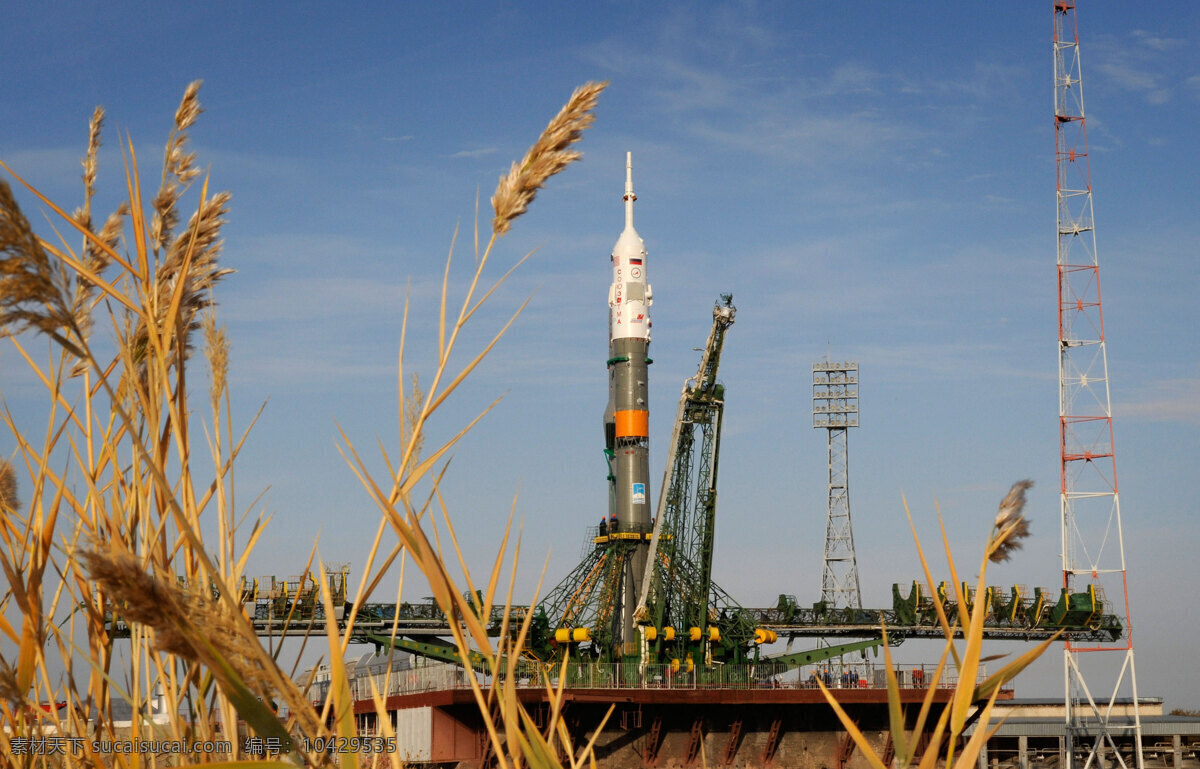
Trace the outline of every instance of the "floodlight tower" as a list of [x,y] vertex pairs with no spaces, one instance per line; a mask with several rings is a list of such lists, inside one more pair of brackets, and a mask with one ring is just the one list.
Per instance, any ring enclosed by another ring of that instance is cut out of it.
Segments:
[[[1125,639],[1117,644],[1078,645],[1068,640],[1064,647],[1066,757],[1068,769],[1097,765],[1109,749],[1122,767],[1126,766],[1114,736],[1132,737],[1136,767],[1143,769],[1140,719],[1118,489],[1105,340],[1097,258],[1075,0],[1054,0],[1054,86],[1056,157],[1060,476],[1063,587],[1075,593],[1095,589],[1097,598],[1107,595],[1104,611],[1123,616]],[[1133,718],[1110,719],[1119,692],[1133,697]],[[1110,678],[1117,669],[1111,695],[1089,688],[1088,679],[1096,683]],[[1074,755],[1077,745],[1085,758],[1080,764]]]
[[826,360],[813,364],[813,427],[827,430],[828,444],[828,502],[821,599],[828,609],[861,609],[862,605],[850,515],[848,467],[848,428],[859,426],[858,367],[857,362],[831,362]]

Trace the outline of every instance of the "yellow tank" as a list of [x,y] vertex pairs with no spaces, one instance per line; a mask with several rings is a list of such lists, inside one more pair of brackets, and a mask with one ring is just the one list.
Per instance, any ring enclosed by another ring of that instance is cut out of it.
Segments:
[[555,632],[555,641],[561,644],[572,643],[578,643],[590,641],[590,629],[585,627],[583,628],[558,628]]

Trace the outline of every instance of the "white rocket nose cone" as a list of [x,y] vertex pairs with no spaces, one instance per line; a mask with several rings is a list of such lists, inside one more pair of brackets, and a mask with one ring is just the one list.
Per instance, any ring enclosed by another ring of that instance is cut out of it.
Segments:
[[619,259],[644,258],[647,253],[644,241],[633,227],[629,226],[621,233],[612,253]]
[[627,155],[627,160],[625,189],[623,198],[625,207],[625,226],[613,250],[613,256],[620,260],[632,258],[639,259],[645,257],[647,252],[643,241],[636,231],[633,221],[633,212],[634,202],[637,198],[633,188],[632,173],[632,154],[630,151]]

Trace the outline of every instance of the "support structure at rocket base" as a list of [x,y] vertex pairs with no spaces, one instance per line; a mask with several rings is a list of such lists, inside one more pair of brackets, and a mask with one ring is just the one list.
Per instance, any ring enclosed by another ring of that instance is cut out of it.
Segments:
[[[613,278],[609,294],[609,400],[604,419],[609,489],[609,513],[596,530],[586,530],[591,547],[573,571],[534,606],[493,606],[485,622],[489,636],[520,636],[523,647],[516,694],[535,723],[544,726],[555,713],[578,745],[612,712],[595,743],[597,761],[607,769],[696,765],[708,756],[724,765],[811,769],[818,761],[840,769],[864,769],[867,765],[829,709],[816,679],[831,687],[882,755],[888,754],[888,686],[882,670],[868,660],[846,663],[844,657],[880,647],[885,624],[893,646],[907,638],[944,638],[933,596],[952,617],[959,611],[955,600],[984,605],[983,637],[1030,641],[1056,637],[1102,642],[1119,640],[1126,630],[1093,586],[1081,593],[1041,589],[951,586],[894,585],[891,610],[832,607],[822,600],[808,608],[786,593],[772,607],[744,608],[712,581],[718,461],[725,388],[717,378],[723,343],[736,310],[728,294],[712,310],[713,325],[696,374],[683,384],[656,511],[650,512],[648,381],[651,291],[646,275],[647,249],[633,225],[632,157],[626,156],[625,226],[611,254]],[[400,677],[387,672],[377,683],[392,730],[404,738],[406,761],[490,768],[497,762],[464,668],[495,674],[493,659],[449,642],[459,618],[446,616],[436,603],[350,603],[345,569],[326,577],[335,614],[327,617],[316,577],[244,579],[239,598],[257,634],[272,637],[321,634],[332,621],[355,642],[406,652],[436,663],[407,666]],[[916,705],[932,695],[934,720],[951,695],[948,687],[928,689],[925,665],[898,671],[901,703]],[[379,734],[383,727],[375,700],[361,698],[353,706],[360,734]],[[837,645],[767,655],[765,646],[802,637],[838,639]],[[104,624],[113,638],[131,637],[131,624],[110,607]],[[309,693],[318,710],[329,695],[328,681]],[[552,703],[549,691],[560,691],[561,702]]]

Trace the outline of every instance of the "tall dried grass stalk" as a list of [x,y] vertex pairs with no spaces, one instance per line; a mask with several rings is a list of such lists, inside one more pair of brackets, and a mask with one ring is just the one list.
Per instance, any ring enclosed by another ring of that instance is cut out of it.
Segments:
[[[107,217],[99,233],[94,233],[94,238],[85,238],[84,253],[84,262],[89,272],[98,275],[103,274],[112,263],[110,256],[117,248],[129,209],[127,203],[123,203]],[[84,339],[88,337],[92,322],[92,316],[96,303],[95,286],[87,275],[76,275],[74,296],[72,302],[72,312],[74,320]],[[89,215],[87,229],[91,232]]]
[[[65,734],[117,738],[112,725],[114,686],[124,682],[135,711],[143,709],[158,684],[167,692],[170,735],[202,740],[235,733],[241,719],[259,736],[279,736],[286,746],[289,729],[309,737],[356,736],[342,659],[352,636],[354,608],[342,633],[330,624],[327,649],[338,679],[324,707],[333,724],[327,727],[275,657],[254,635],[235,589],[266,524],[260,516],[240,548],[232,471],[246,436],[235,436],[229,409],[229,341],[213,316],[213,287],[231,271],[218,263],[230,197],[202,186],[189,224],[177,234],[183,198],[199,174],[187,135],[200,113],[198,80],[184,93],[165,149],[160,185],[146,209],[133,144],[125,145],[127,196],[96,233],[92,213],[104,112],[97,108],[89,125],[82,206],[71,215],[13,174],[34,196],[84,239],[80,250],[36,237],[6,182],[0,182],[0,329],[47,393],[46,425],[40,441],[20,417],[0,408],[0,422],[16,438],[19,463],[0,470],[0,504],[5,510],[0,561],[10,586],[0,603],[0,632],[18,645],[15,661],[0,660],[0,710],[13,729],[0,732],[0,755],[11,750],[11,738],[37,735],[39,718]],[[570,147],[588,124],[601,85],[590,84],[579,90],[497,192],[497,224],[482,254],[476,245],[475,269],[457,316],[447,327],[448,258],[442,298],[435,372],[425,388],[413,374],[406,404],[402,330],[399,375],[401,446],[398,462],[385,455],[389,478],[376,484],[347,440],[347,453],[382,512],[380,530],[352,606],[357,608],[382,581],[398,555],[419,564],[453,627],[461,655],[497,673],[488,683],[471,674],[472,685],[501,765],[541,764],[558,738],[578,766],[559,719],[540,735],[515,699],[515,666],[530,616],[508,637],[511,584],[504,602],[506,636],[493,646],[486,633],[508,547],[507,533],[479,600],[463,598],[435,530],[429,538],[425,513],[435,501],[441,506],[460,563],[464,563],[439,491],[449,451],[490,408],[425,457],[426,422],[500,340],[521,308],[464,367],[452,372],[448,366],[461,330],[524,258],[484,291],[477,290],[493,247],[548,177],[579,157]],[[205,470],[192,452],[191,408],[185,384],[191,336],[200,327],[211,374],[211,468]],[[102,356],[92,344],[93,317],[102,308],[116,348]],[[45,363],[26,350],[26,331],[46,333],[59,348]],[[17,515],[15,467],[30,474],[28,513]],[[65,659],[65,681],[53,684],[42,649],[56,648]],[[32,703],[67,700],[69,716],[37,715]],[[398,536],[390,556],[376,559],[387,526]],[[290,706],[289,722],[284,725],[265,703],[276,699]],[[119,642],[109,633],[115,621],[129,622],[131,639]],[[65,757],[66,766],[96,766],[100,756]],[[218,536],[205,538],[202,519],[216,515]],[[140,739],[150,727],[135,718],[128,738]],[[119,644],[127,644],[125,668],[114,670]],[[85,636],[82,668],[76,666],[78,635]],[[325,582],[321,594],[329,616],[335,611]],[[412,496],[422,481],[430,485],[421,502]],[[318,766],[328,757],[291,755]],[[469,572],[463,575],[470,594],[477,592]],[[60,583],[45,583],[46,573],[61,575]]]
[[[406,405],[404,394],[404,354],[408,312],[406,301],[398,374],[401,421],[399,462],[383,454],[391,477],[386,481],[375,478],[351,442],[343,433],[347,459],[399,540],[398,545],[424,573],[438,606],[448,618],[460,659],[472,661],[465,670],[499,766],[560,766],[554,743],[562,738],[554,718],[543,734],[534,725],[517,698],[517,665],[533,614],[527,612],[518,626],[510,629],[513,578],[519,554],[519,541],[512,559],[508,593],[501,604],[497,594],[508,548],[509,529],[498,546],[498,553],[485,585],[476,586],[459,550],[453,526],[438,489],[446,467],[444,456],[497,402],[485,407],[467,426],[423,458],[420,450],[427,421],[496,345],[523,308],[523,304],[470,361],[454,375],[448,367],[462,328],[525,259],[520,260],[482,293],[477,290],[496,243],[525,210],[544,181],[580,157],[570,147],[593,120],[592,112],[605,83],[590,83],[575,91],[568,103],[509,174],[501,178],[493,198],[493,233],[480,254],[477,237],[474,268],[456,318],[448,325],[450,276],[453,247],[447,261],[439,310],[438,353],[434,372],[424,394],[413,380],[413,392]],[[436,526],[429,535],[424,516],[430,498],[437,499],[466,584],[452,577]],[[499,640],[494,644],[487,630],[495,606],[502,607]],[[378,575],[364,575],[365,590],[360,588],[353,605],[357,608],[378,582]],[[414,501],[416,485],[427,478],[432,486],[424,504]],[[562,740],[573,767],[578,764],[568,740]],[[475,673],[478,666],[493,674],[487,683]],[[368,562],[373,561],[379,539]]]
[[[898,681],[892,661],[885,627],[884,643],[891,739],[896,754],[889,768],[851,718],[818,678],[818,683],[827,700],[873,769],[935,769],[940,766],[956,769],[973,769],[984,745],[1000,726],[990,724],[992,709],[1003,687],[1031,664],[1061,635],[1061,631],[1002,667],[999,671],[978,683],[982,662],[984,620],[989,608],[987,600],[976,600],[969,611],[943,527],[942,532],[951,580],[955,585],[959,613],[952,622],[947,618],[906,500],[904,506],[926,578],[930,595],[943,629],[945,644],[941,658],[930,680],[913,729],[906,729],[907,719],[900,698]],[[976,587],[976,595],[983,596],[987,588],[986,566],[1000,552],[1006,555],[1019,545],[1019,540],[1028,535],[1028,527],[1021,515],[1025,502],[1024,492],[1033,484],[1028,480],[1015,483],[1002,501],[984,550]],[[950,658],[959,676],[948,704],[944,706],[932,729],[926,729],[935,694],[944,678]],[[963,744],[961,739],[972,708],[978,709],[979,717],[971,737]],[[923,753],[918,754],[918,745],[926,736],[929,740]],[[959,650],[956,639],[960,632],[964,640],[963,648]]]
[[[0,754],[7,753],[9,737],[31,735],[30,703],[66,699],[72,714],[65,722],[55,714],[39,715],[67,734],[82,734],[89,716],[97,735],[111,737],[115,645],[128,644],[124,678],[136,709],[142,708],[157,683],[168,691],[171,733],[206,739],[215,736],[208,713],[221,712],[230,735],[238,714],[262,733],[286,736],[285,727],[253,693],[285,701],[294,712],[291,723],[314,735],[327,734],[304,698],[254,636],[232,590],[261,531],[237,555],[235,526],[225,526],[213,549],[222,553],[218,566],[207,556],[200,516],[215,506],[219,520],[234,521],[230,471],[244,440],[234,435],[224,392],[229,350],[222,331],[206,335],[215,382],[212,480],[195,481],[204,471],[192,460],[184,364],[199,311],[212,305],[212,286],[229,272],[218,264],[229,194],[210,195],[205,184],[186,231],[172,235],[183,193],[198,173],[185,133],[199,115],[198,81],[185,93],[165,155],[154,240],[146,223],[135,149],[126,145],[126,198],[95,232],[91,210],[96,185],[103,110],[93,112],[83,166],[84,203],[71,215],[14,175],[29,191],[84,239],[80,250],[36,236],[6,183],[0,180],[0,327],[48,395],[44,436],[39,441],[24,423],[31,415],[0,410],[0,420],[16,440],[22,467],[29,470],[31,495],[26,516],[5,514],[0,562],[9,583],[0,630],[18,645],[10,687],[12,732],[0,734]],[[102,305],[115,332],[116,349],[106,358],[97,354],[89,338],[95,312]],[[57,343],[60,354],[42,363],[25,348],[25,331],[43,332]],[[129,642],[113,640],[107,623],[127,611],[137,616]],[[64,659],[66,683],[53,685],[43,651],[56,648]],[[93,557],[99,579],[87,572],[84,542],[102,543]],[[77,674],[78,633],[85,636],[83,677]],[[76,392],[67,390],[66,372],[82,377]],[[64,605],[73,606],[63,631],[56,626]],[[182,591],[173,579],[150,574],[182,576],[190,587]],[[208,586],[218,586],[222,599],[213,602]],[[66,460],[69,475],[52,470]],[[135,719],[133,738],[146,728]]]
[[[186,230],[175,239],[155,275],[157,295],[157,321],[160,326],[172,321],[178,324],[182,355],[186,358],[192,349],[191,334],[200,328],[199,313],[213,304],[212,290],[217,283],[235,271],[218,265],[218,258],[223,247],[220,232],[225,223],[231,196],[229,192],[221,192],[208,199],[202,199],[199,209],[190,219]],[[148,343],[148,329],[144,323],[136,329],[133,341],[136,350],[143,351]]]
[[[129,207],[124,201],[106,219],[99,233],[93,229],[92,204],[98,167],[98,156],[105,113],[103,107],[97,106],[89,123],[88,148],[82,163],[83,168],[84,202],[74,215],[75,222],[85,233],[82,251],[84,263],[89,274],[102,275],[112,263],[111,255],[117,248]],[[95,284],[84,274],[76,274],[71,310],[75,332],[84,344],[88,341],[93,323],[92,318],[96,303]],[[83,376],[87,369],[87,361],[79,357],[71,371],[71,377]]]

